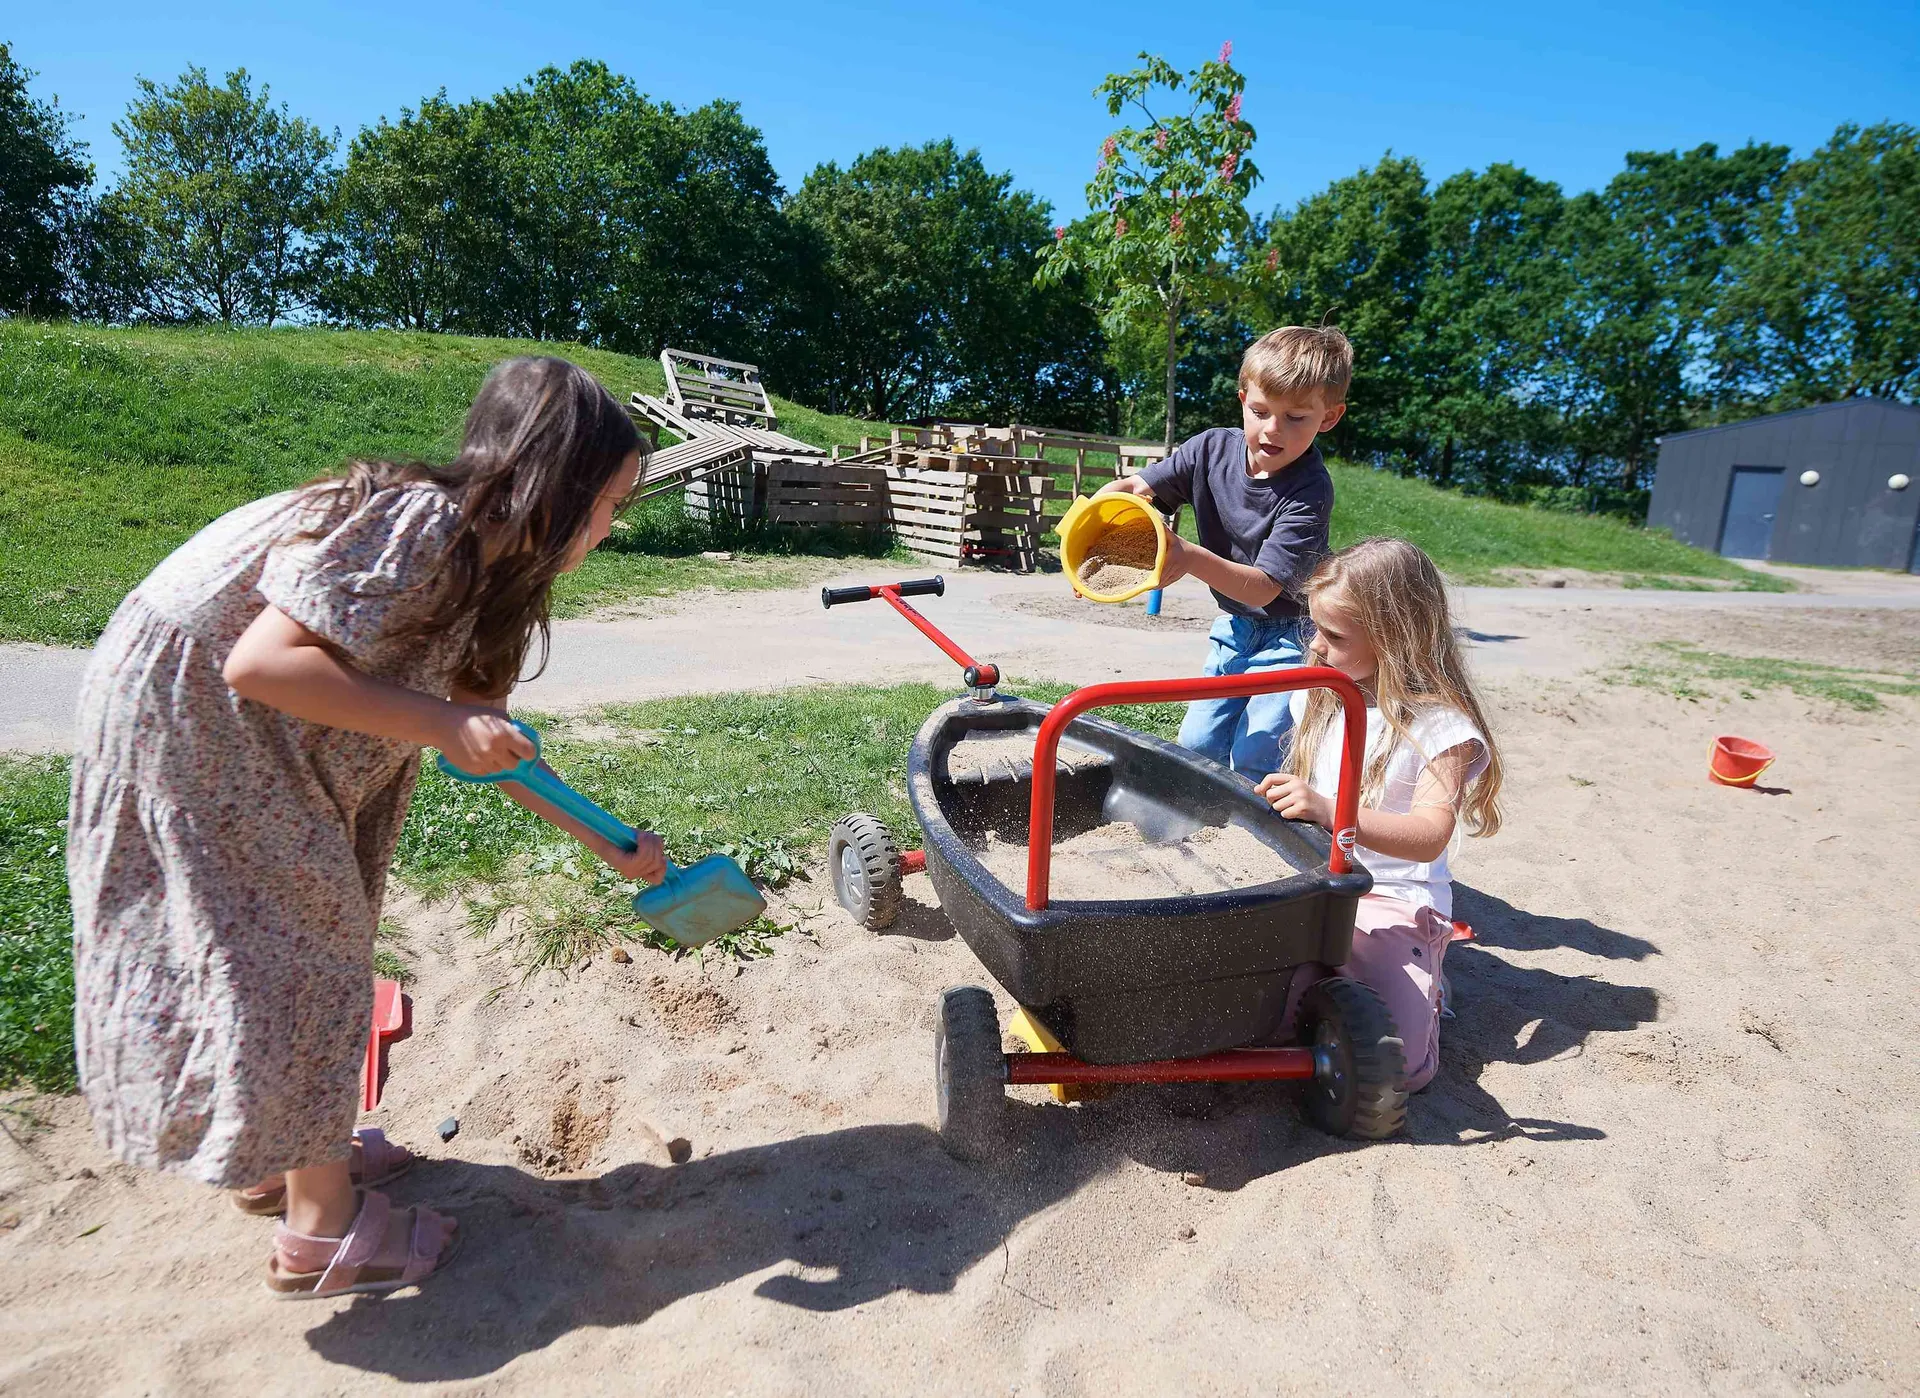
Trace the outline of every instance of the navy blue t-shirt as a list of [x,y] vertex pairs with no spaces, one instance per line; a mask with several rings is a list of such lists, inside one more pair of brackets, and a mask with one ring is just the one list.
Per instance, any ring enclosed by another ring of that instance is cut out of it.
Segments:
[[1245,435],[1239,428],[1208,429],[1186,440],[1167,459],[1144,468],[1141,474],[1161,506],[1192,505],[1200,545],[1233,562],[1258,567],[1284,590],[1266,608],[1254,608],[1213,590],[1222,611],[1243,617],[1285,620],[1301,617],[1305,610],[1294,593],[1329,550],[1329,528],[1333,497],[1333,484],[1317,448],[1312,446],[1291,464],[1260,479],[1248,474]]

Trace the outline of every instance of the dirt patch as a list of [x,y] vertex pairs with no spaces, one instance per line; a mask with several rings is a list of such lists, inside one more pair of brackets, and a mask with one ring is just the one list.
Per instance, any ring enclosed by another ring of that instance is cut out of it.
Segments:
[[[1289,876],[1294,870],[1279,854],[1240,826],[1206,827],[1179,841],[1149,844],[1136,826],[1116,821],[1054,843],[1050,879],[1050,894],[1058,900],[1136,899],[1203,894],[1256,886]],[[1022,889],[1026,886],[1028,844],[999,838],[990,831],[973,852],[1008,889]]]
[[1153,631],[1186,632],[1206,632],[1220,613],[1205,594],[1177,597],[1164,595],[1161,615],[1149,616],[1144,609],[1144,602],[1121,604],[1094,603],[1076,595],[1012,594],[996,598],[996,603],[1007,610],[1045,618]]
[[717,991],[705,984],[675,984],[659,974],[651,978],[653,1009],[668,1030],[679,1037],[694,1038],[710,1035],[732,1024],[736,1018],[735,1010],[729,1001]]
[[1082,585],[1093,591],[1110,594],[1138,587],[1150,578],[1158,557],[1158,533],[1151,523],[1145,521],[1118,526],[1104,533],[1089,548],[1079,567],[1077,575]]
[[569,1084],[552,1108],[549,1138],[543,1143],[522,1143],[521,1156],[524,1162],[545,1174],[570,1173],[583,1169],[606,1141],[611,1131],[615,1108],[611,1100],[603,1099],[591,1110],[582,1105],[582,1088],[578,1082]]

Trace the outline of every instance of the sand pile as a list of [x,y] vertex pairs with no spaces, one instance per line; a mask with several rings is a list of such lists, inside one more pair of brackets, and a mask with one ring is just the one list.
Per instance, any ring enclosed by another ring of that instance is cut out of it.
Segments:
[[[1294,872],[1284,858],[1241,826],[1205,827],[1178,841],[1150,845],[1135,825],[1116,821],[1054,843],[1049,892],[1055,900],[1135,899],[1202,894],[1251,887],[1284,878]],[[1026,888],[1028,843],[1005,840],[990,832],[973,851],[996,877],[1011,890]]]
[[1150,522],[1143,520],[1121,525],[1101,535],[1090,548],[1080,564],[1077,575],[1082,585],[1096,593],[1117,593],[1136,587],[1149,580],[1158,560],[1158,533]]

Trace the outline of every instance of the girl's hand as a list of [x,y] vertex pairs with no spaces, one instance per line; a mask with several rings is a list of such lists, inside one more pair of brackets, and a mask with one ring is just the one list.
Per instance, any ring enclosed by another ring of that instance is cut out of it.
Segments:
[[500,711],[476,706],[454,705],[448,729],[438,744],[441,751],[453,765],[476,775],[490,775],[514,766],[536,754],[533,743]]
[[664,842],[659,835],[649,831],[637,831],[637,848],[631,852],[612,847],[602,856],[609,865],[628,879],[652,885],[659,885],[665,877],[667,860]]
[[1289,774],[1274,773],[1264,778],[1256,787],[1257,793],[1266,798],[1283,818],[1310,821],[1330,830],[1334,818],[1333,801],[1313,790],[1303,778]]

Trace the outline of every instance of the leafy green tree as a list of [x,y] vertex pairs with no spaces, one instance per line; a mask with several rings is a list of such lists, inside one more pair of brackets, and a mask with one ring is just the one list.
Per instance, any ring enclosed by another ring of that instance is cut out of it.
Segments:
[[1562,237],[1572,276],[1569,336],[1548,367],[1566,414],[1569,476],[1584,485],[1593,464],[1616,464],[1621,489],[1637,492],[1657,453],[1657,436],[1684,427],[1699,395],[1701,349],[1717,302],[1726,293],[1728,259],[1747,243],[1754,215],[1787,165],[1787,148],[1751,144],[1724,157],[1710,143],[1685,153],[1630,152],[1626,168],[1602,190],[1569,201]]
[[473,107],[449,104],[443,92],[423,101],[417,111],[403,109],[399,119],[363,129],[351,144],[329,213],[321,257],[326,270],[316,298],[324,312],[341,321],[438,332],[462,328],[493,329],[468,313],[472,306],[486,303],[486,288],[476,280],[475,208],[485,200],[486,184],[482,149],[476,137]]
[[272,105],[265,85],[257,95],[245,69],[234,70],[218,88],[209,83],[205,70],[192,66],[169,88],[140,78],[139,95],[113,129],[125,148],[126,172],[109,197],[112,214],[138,232],[139,310],[148,317],[177,320],[262,321],[269,325],[299,305],[309,280],[311,239],[321,226],[330,193],[334,139],[309,122]]
[[1719,368],[1723,384],[1776,407],[1792,407],[1866,395],[1907,399],[1920,395],[1920,131],[1907,124],[1885,123],[1872,126],[1841,125],[1827,144],[1787,169],[1757,220],[1754,234],[1731,258],[1731,283],[1713,319],[1720,336]]
[[1090,318],[1057,290],[1035,287],[1031,270],[1039,250],[1050,242],[1047,205],[986,169],[976,150],[961,154],[949,139],[921,146],[871,151],[846,167],[830,162],[813,170],[786,209],[811,249],[813,333],[829,349],[813,364],[813,395],[880,419],[925,415],[947,402],[1018,413],[1028,405],[1084,391],[1085,374],[1061,373],[1063,355],[1097,353]]
[[[1141,124],[1123,126],[1107,137],[1087,195],[1092,214],[1057,232],[1038,274],[1043,283],[1058,281],[1074,270],[1084,274],[1100,306],[1109,337],[1117,343],[1143,341],[1150,326],[1163,350],[1166,443],[1171,450],[1176,432],[1178,373],[1186,317],[1204,307],[1231,303],[1243,293],[1228,251],[1250,225],[1244,199],[1261,176],[1248,156],[1256,133],[1240,116],[1245,79],[1231,64],[1230,42],[1217,58],[1184,75],[1161,58],[1141,53],[1142,67],[1109,77],[1096,89],[1114,118],[1131,109]],[[1185,93],[1188,106],[1181,112],[1165,107]]]
[[68,118],[55,103],[34,98],[27,91],[32,74],[17,64],[8,45],[0,42],[0,312],[54,315],[69,308],[64,268],[71,254],[71,242],[83,218],[82,201],[94,175],[83,145],[70,134]]
[[1468,485],[1497,492],[1513,481],[1554,440],[1555,412],[1542,393],[1541,371],[1562,332],[1571,286],[1565,261],[1555,254],[1566,202],[1558,186],[1509,165],[1495,164],[1482,173],[1466,172],[1449,178],[1433,190],[1427,222],[1428,254],[1425,277],[1409,336],[1415,386],[1399,413],[1401,448],[1422,473],[1442,485]]
[[1403,421],[1403,408],[1420,396],[1419,368],[1413,337],[1427,273],[1430,195],[1419,161],[1387,154],[1373,167],[1336,181],[1272,222],[1255,247],[1255,256],[1272,259],[1275,274],[1261,301],[1266,329],[1275,324],[1338,324],[1354,344],[1355,366],[1347,413],[1335,430],[1332,443],[1341,454],[1355,459],[1384,461],[1396,456],[1396,445],[1413,424]]

